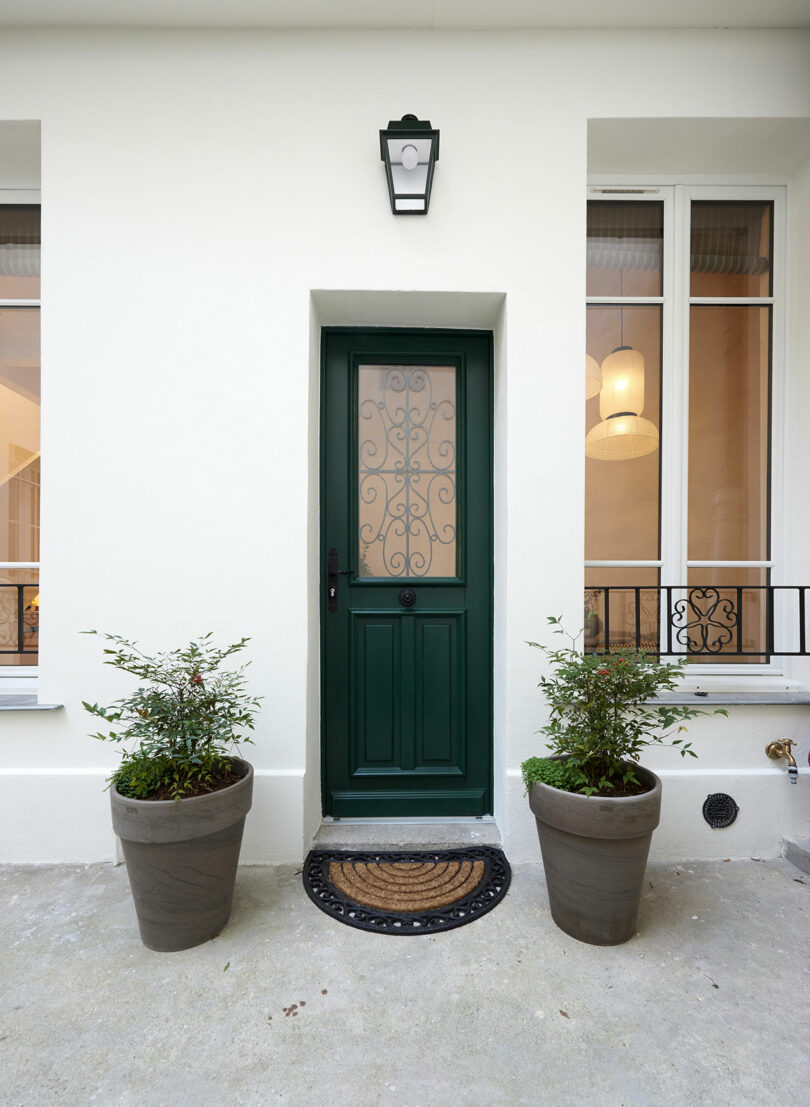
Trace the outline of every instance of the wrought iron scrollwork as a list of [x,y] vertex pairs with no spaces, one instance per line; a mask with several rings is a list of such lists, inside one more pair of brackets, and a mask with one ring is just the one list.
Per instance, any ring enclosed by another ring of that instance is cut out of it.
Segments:
[[630,646],[652,653],[710,657],[714,660],[767,659],[773,656],[810,656],[810,585],[624,585],[590,586],[585,589],[585,651],[595,653],[610,652]]
[[380,400],[366,398],[359,403],[359,496],[362,520],[360,527],[361,553],[379,542],[386,576],[398,577],[423,577],[431,574],[435,545],[450,546],[456,539],[455,512],[447,509],[456,502],[455,404],[447,399],[434,399],[431,371],[423,367],[397,367],[386,371]]
[[727,596],[723,596],[716,587],[694,587],[689,590],[686,597],[678,600],[673,604],[672,625],[676,629],[675,640],[692,652],[719,653],[732,643],[738,624],[738,613],[732,600]]

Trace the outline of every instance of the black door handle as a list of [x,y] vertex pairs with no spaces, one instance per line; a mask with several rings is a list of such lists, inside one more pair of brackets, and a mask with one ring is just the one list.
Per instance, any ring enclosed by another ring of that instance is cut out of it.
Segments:
[[330,547],[328,551],[327,566],[327,601],[329,613],[336,613],[338,609],[338,579],[340,575],[350,575],[353,571],[349,569],[342,570],[338,568],[338,550],[334,547]]

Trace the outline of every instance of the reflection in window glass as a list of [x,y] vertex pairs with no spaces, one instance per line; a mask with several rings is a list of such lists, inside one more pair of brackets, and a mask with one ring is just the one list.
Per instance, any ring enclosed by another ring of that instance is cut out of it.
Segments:
[[658,296],[662,294],[663,224],[663,205],[660,201],[643,202],[590,201],[588,205],[587,226],[587,296]]
[[727,201],[694,201],[691,206],[690,279],[690,295],[720,297],[755,297],[772,295],[772,227],[773,205],[769,202]]
[[28,205],[0,205],[0,299],[40,299],[40,210],[38,206]]
[[768,570],[764,569],[724,568],[703,568],[688,569],[688,582],[690,589],[685,592],[678,624],[677,642],[689,650],[709,651],[709,656],[700,656],[701,664],[709,663],[760,664],[765,660],[766,642],[767,597]]
[[584,644],[586,651],[604,652],[632,648],[638,643],[643,650],[653,653],[659,649],[659,615],[658,568],[587,568],[585,574]]
[[688,558],[692,560],[765,560],[768,556],[768,455],[770,307],[730,306],[693,306],[690,313]]
[[3,569],[0,573],[0,666],[28,666],[37,664],[39,621],[39,570]]

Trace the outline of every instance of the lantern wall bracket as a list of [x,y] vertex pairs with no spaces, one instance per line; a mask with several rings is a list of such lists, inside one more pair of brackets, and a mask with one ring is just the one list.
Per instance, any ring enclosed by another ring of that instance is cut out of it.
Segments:
[[385,168],[392,213],[396,215],[426,215],[428,211],[435,164],[439,156],[439,130],[433,129],[429,121],[418,119],[415,115],[407,114],[399,121],[390,121],[387,128],[380,131],[380,149]]

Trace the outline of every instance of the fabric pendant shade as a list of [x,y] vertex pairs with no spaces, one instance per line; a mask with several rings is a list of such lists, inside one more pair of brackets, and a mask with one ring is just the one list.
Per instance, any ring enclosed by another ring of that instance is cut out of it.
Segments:
[[659,444],[658,430],[650,420],[642,417],[645,400],[645,369],[643,355],[632,347],[619,346],[603,362],[601,368],[602,381],[599,396],[601,421],[587,433],[585,447],[586,457],[598,460],[628,460],[643,456],[656,450]]
[[656,450],[659,444],[658,430],[652,422],[640,416],[630,415],[614,416],[599,423],[586,435],[585,452],[587,457],[598,460],[628,460],[643,456]]
[[598,362],[592,357],[586,354],[586,400],[599,395],[602,387],[602,374]]
[[641,353],[631,347],[621,346],[613,351],[601,364],[602,386],[600,393],[600,414],[603,420],[622,412],[627,412],[638,416],[643,412],[645,399],[644,386],[644,360]]

